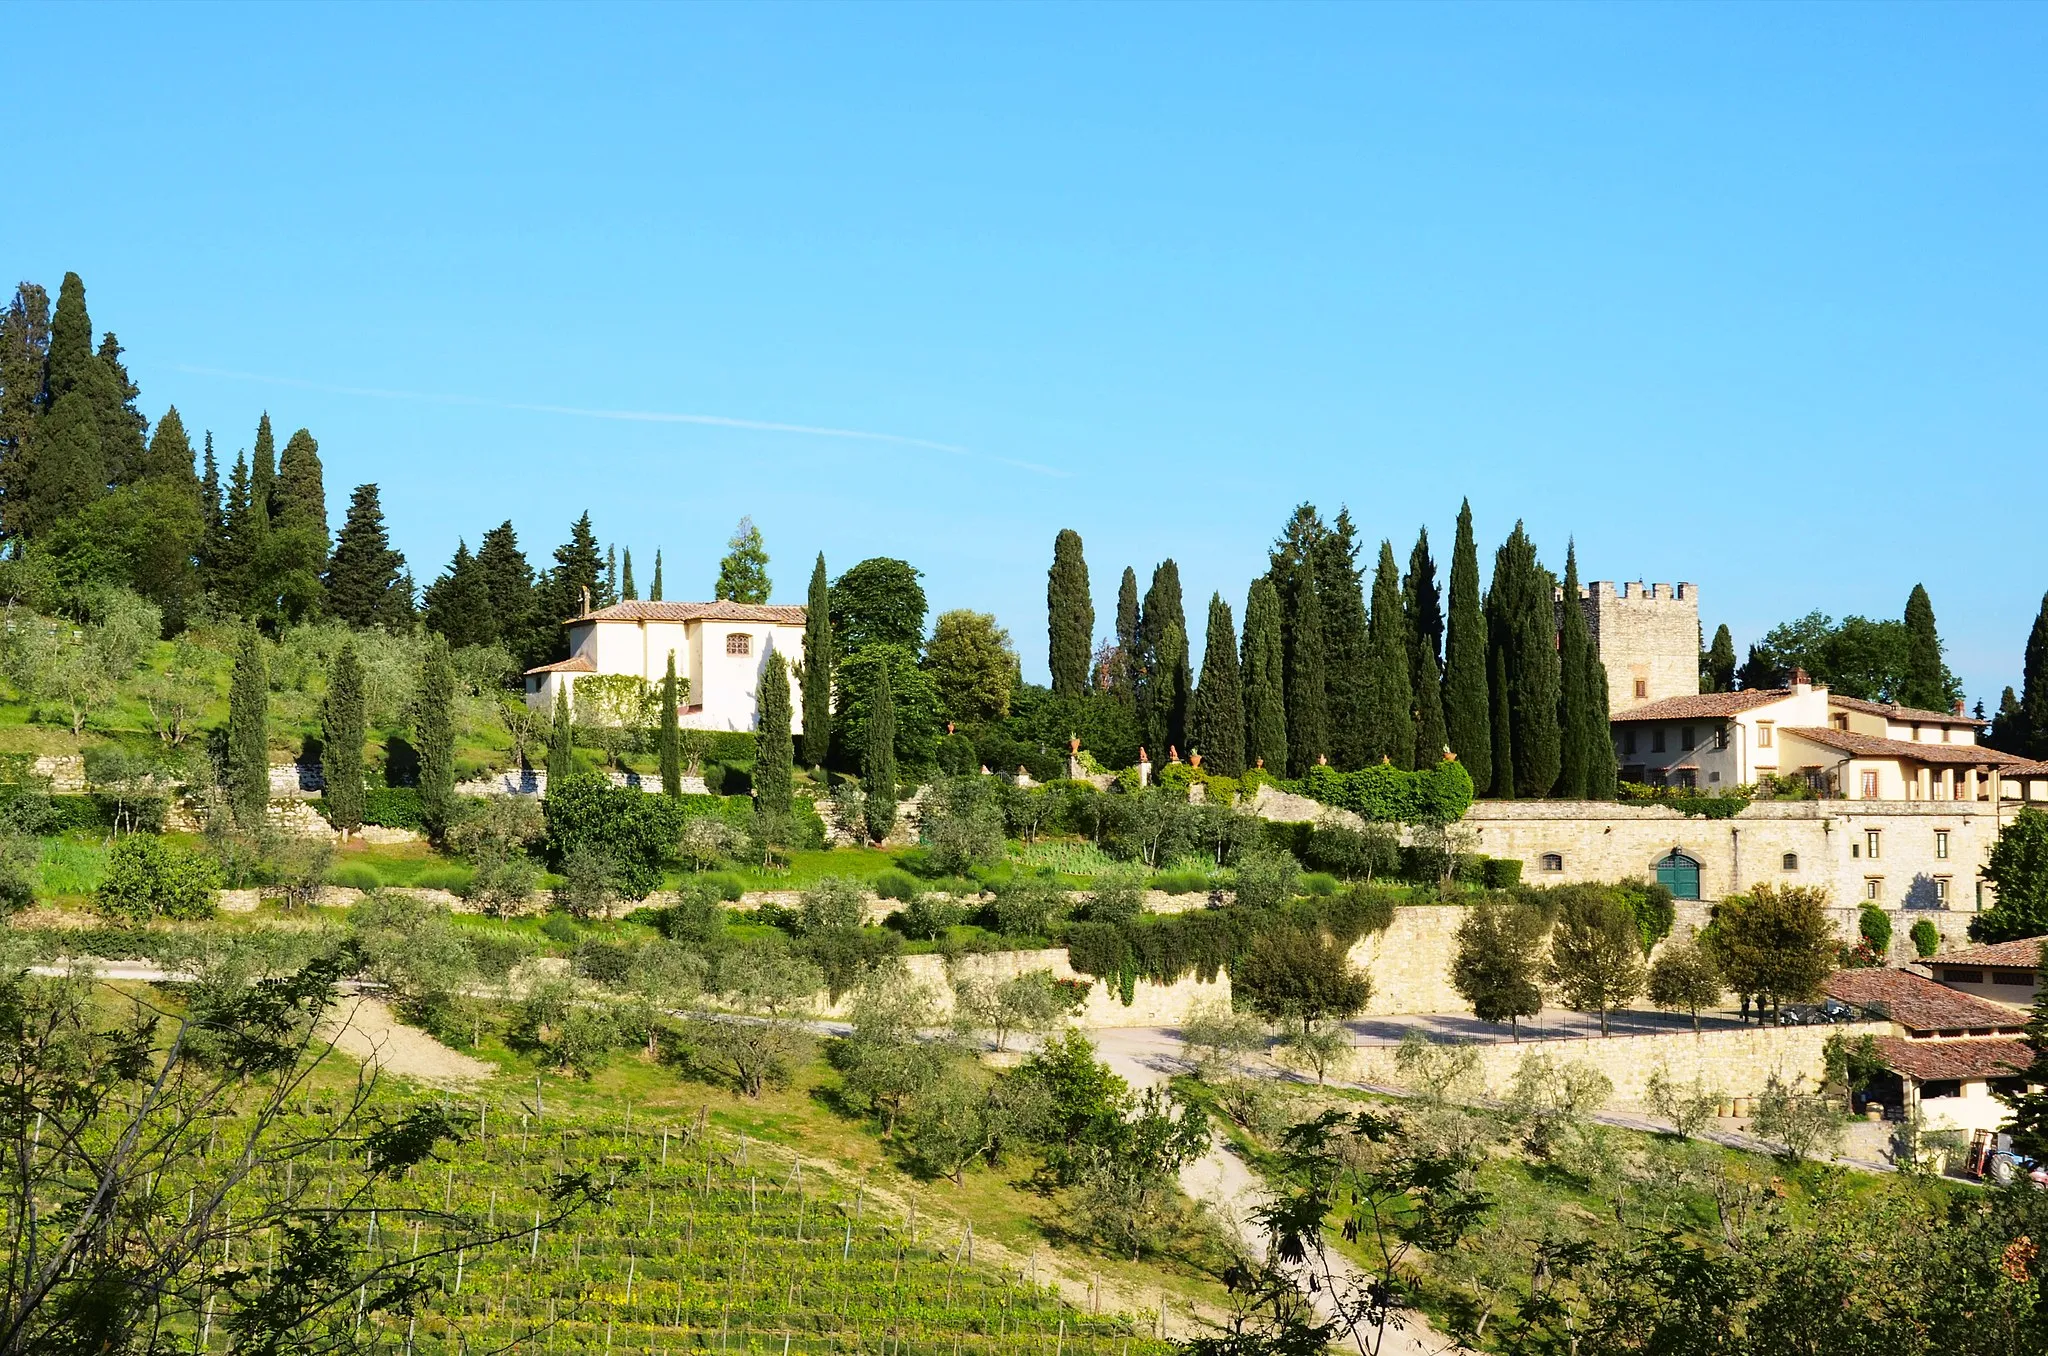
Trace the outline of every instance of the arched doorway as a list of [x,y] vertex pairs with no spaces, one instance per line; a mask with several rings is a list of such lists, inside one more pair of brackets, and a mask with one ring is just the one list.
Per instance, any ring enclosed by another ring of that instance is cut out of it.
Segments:
[[1674,847],[1668,855],[1658,861],[1655,868],[1657,882],[1670,890],[1675,899],[1698,900],[1700,896],[1700,863]]

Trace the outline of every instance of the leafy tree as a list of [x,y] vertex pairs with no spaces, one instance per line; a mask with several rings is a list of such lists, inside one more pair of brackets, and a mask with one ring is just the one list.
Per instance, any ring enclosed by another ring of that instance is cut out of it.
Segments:
[[780,944],[757,944],[733,949],[720,956],[715,987],[726,1003],[754,1019],[750,1021],[709,1020],[691,1023],[689,1036],[697,1054],[710,1066],[727,1074],[741,1094],[757,1099],[768,1086],[784,1084],[806,1047],[806,1039],[794,1023],[794,1017],[825,985],[817,967]]
[[1097,1147],[1114,1146],[1121,1140],[1130,1094],[1128,1083],[1095,1059],[1095,1047],[1083,1033],[1071,1028],[1047,1041],[1018,1067],[1020,1079],[1040,1092],[1042,1105],[1033,1137],[1040,1143],[1048,1174],[1056,1182],[1069,1184],[1080,1179]]
[[1582,678],[1583,687],[1582,706],[1585,713],[1583,731],[1586,765],[1586,795],[1590,800],[1612,800],[1616,794],[1618,779],[1618,760],[1611,730],[1608,679],[1604,664],[1595,651],[1589,650]]
[[1558,720],[1560,740],[1559,776],[1553,792],[1562,799],[1587,799],[1593,763],[1598,754],[1595,744],[1610,746],[1612,737],[1605,719],[1599,720],[1590,700],[1589,667],[1596,659],[1587,623],[1579,599],[1579,581],[1574,542],[1568,545],[1566,573],[1559,610],[1560,621],[1557,647],[1559,670]]
[[1482,609],[1477,558],[1469,499],[1461,504],[1449,583],[1449,603],[1443,684],[1443,711],[1449,746],[1466,768],[1476,788],[1485,789],[1494,784],[1492,705],[1489,693],[1489,644],[1485,614]]
[[1289,639],[1286,690],[1287,736],[1290,774],[1302,776],[1327,754],[1328,739],[1322,616],[1317,587],[1312,577],[1303,579],[1296,588],[1288,628]]
[[246,458],[239,453],[231,472],[218,530],[206,554],[206,569],[203,577],[207,589],[239,616],[251,614],[256,591],[255,566],[257,552],[267,532],[267,519],[255,507],[253,478]]
[[757,693],[757,739],[753,780],[757,804],[768,811],[789,813],[793,789],[790,684],[787,662],[779,651],[771,653],[763,665]]
[[1263,578],[1253,581],[1248,598],[1241,655],[1245,712],[1245,761],[1247,767],[1264,766],[1278,776],[1288,768],[1287,724],[1284,702],[1283,637],[1279,598],[1271,579]]
[[328,522],[324,489],[324,476],[317,443],[308,430],[301,428],[290,437],[277,461],[277,476],[270,508],[273,524],[282,527],[301,525],[318,529],[324,558]]
[[1754,648],[1739,677],[1744,688],[1785,686],[1795,669],[1803,669],[1813,681],[1843,695],[1877,701],[1898,701],[1905,683],[1912,640],[1903,621],[1874,620],[1858,616],[1845,617],[1838,623],[1818,611],[1772,628]]
[[936,868],[945,874],[964,875],[977,866],[991,866],[1001,859],[1004,845],[1004,815],[997,799],[998,781],[969,773],[941,778],[931,783],[921,806],[920,837]]
[[850,657],[873,643],[897,645],[918,656],[922,650],[927,602],[919,581],[922,573],[903,561],[890,558],[872,558],[860,562],[837,578],[830,589],[829,615],[838,655]]
[[1348,1018],[1363,1010],[1372,995],[1371,979],[1351,967],[1346,947],[1320,932],[1284,925],[1263,929],[1231,969],[1233,999],[1272,1023],[1297,1023],[1305,1033],[1324,1020]]
[[229,691],[229,723],[226,744],[226,779],[229,801],[236,823],[246,829],[260,828],[270,799],[267,727],[268,705],[268,678],[261,640],[252,627],[241,630]]
[[897,813],[897,770],[895,740],[895,712],[891,686],[890,665],[883,663],[875,666],[869,695],[862,766],[862,777],[865,793],[865,826],[871,841],[882,842],[894,827]]
[[982,725],[1009,715],[1011,694],[1017,680],[1018,660],[1007,633],[991,615],[958,608],[938,615],[924,660],[947,718],[971,725]]
[[539,870],[527,849],[543,837],[546,823],[540,806],[528,797],[492,796],[469,801],[447,834],[449,845],[467,857],[472,869],[470,880],[463,890],[463,897],[492,916],[511,914],[523,909],[538,884]]
[[1923,585],[1915,583],[1905,606],[1903,622],[1907,637],[1904,670],[1897,699],[1901,704],[1921,709],[1946,711],[1962,693],[1943,661],[1941,644],[1930,599]]
[[1635,917],[1625,902],[1602,890],[1571,891],[1563,901],[1551,938],[1548,977],[1567,1006],[1583,1011],[1598,1011],[1602,1036],[1609,1034],[1609,1010],[1626,1003],[1642,991],[1645,976]]
[[1546,928],[1540,909],[1518,902],[1489,902],[1474,906],[1460,923],[1451,977],[1454,989],[1472,1005],[1476,1017],[1495,1024],[1506,1022],[1519,1041],[1519,1019],[1542,1012],[1543,992],[1540,981],[1544,969],[1543,946]]
[[404,555],[390,547],[376,484],[363,484],[354,489],[344,524],[335,542],[326,577],[326,608],[329,615],[356,627],[380,626],[392,630],[402,629],[412,621],[413,599],[400,587],[404,569]]
[[1683,1011],[1691,1014],[1695,1032],[1700,1030],[1699,1013],[1721,1004],[1724,996],[1720,971],[1713,952],[1695,940],[1668,944],[1650,966],[1647,977],[1647,994],[1655,1005],[1668,1011]]
[[1128,707],[1136,704],[1140,639],[1140,602],[1135,570],[1127,566],[1122,574],[1119,585],[1116,619],[1116,646],[1110,675],[1110,688]]
[[1189,740],[1202,754],[1206,766],[1222,776],[1239,777],[1245,768],[1245,706],[1233,618],[1227,602],[1213,592],[1208,612],[1204,658],[1199,685],[1193,698]]
[[595,601],[601,606],[610,606],[621,600],[619,585],[618,556],[616,545],[608,545],[606,552],[606,561],[602,593]]
[[2025,757],[2030,745],[2023,711],[2019,698],[2012,687],[2008,685],[2003,690],[1998,708],[1983,741],[1987,746]]
[[611,886],[629,898],[642,898],[661,883],[665,861],[679,837],[683,815],[675,801],[627,787],[614,786],[600,776],[578,773],[555,782],[552,776],[544,807],[549,855],[560,863],[579,853],[602,861]]
[[1742,895],[1728,896],[1717,908],[1708,936],[1723,977],[1731,989],[1776,1006],[1807,1001],[1816,996],[1835,963],[1835,942],[1824,888],[1801,886],[1776,887],[1765,883]]
[[1981,873],[1998,891],[1994,906],[1970,919],[1969,934],[1973,940],[1985,943],[2048,935],[2048,813],[2024,806],[2002,827]]
[[1163,1247],[1185,1220],[1187,1210],[1176,1190],[1179,1170],[1208,1150],[1210,1137],[1205,1113],[1169,1088],[1151,1087],[1136,1095],[1124,1120],[1120,1142],[1113,1147],[1096,1146],[1080,1177],[1079,1216],[1081,1224],[1118,1253],[1127,1252],[1134,1261]]
[[1737,662],[1729,626],[1722,622],[1716,630],[1711,647],[1701,654],[1700,691],[1705,692],[1722,692],[1734,690]]
[[[1312,548],[1309,563],[1322,613],[1328,750],[1332,763],[1346,769],[1364,766],[1391,751],[1391,728],[1382,720],[1393,697],[1386,692],[1378,666],[1378,630],[1369,626],[1354,526],[1345,507]],[[1404,700],[1399,724],[1405,751],[1395,759],[1404,766],[1413,749],[1408,707]]]
[[323,704],[322,751],[323,797],[330,822],[347,837],[362,828],[365,810],[364,763],[363,751],[367,733],[363,673],[354,643],[345,641],[332,667]]
[[1384,759],[1400,770],[1416,766],[1414,699],[1410,677],[1411,651],[1396,562],[1391,543],[1383,540],[1375,573],[1368,663],[1368,691],[1364,727],[1367,733],[1363,763],[1376,763]]
[[546,755],[546,769],[549,795],[575,772],[575,757],[573,749],[573,729],[567,683],[557,688],[555,705]]
[[944,1042],[922,1040],[922,1032],[938,1024],[938,1013],[930,990],[899,972],[877,972],[859,986],[849,1006],[849,1033],[831,1050],[833,1061],[842,1073],[842,1089],[850,1101],[871,1111],[882,1121],[883,1139],[892,1138],[902,1115],[960,1053]]
[[835,685],[839,707],[836,728],[842,766],[860,767],[866,747],[876,672],[888,670],[894,717],[895,758],[899,766],[920,770],[933,762],[938,736],[944,725],[939,695],[931,674],[919,663],[913,651],[890,644],[871,644],[843,659]]
[[431,837],[441,840],[452,820],[455,776],[454,757],[454,719],[455,675],[446,638],[437,636],[429,642],[426,659],[414,701],[415,746],[419,754],[418,788],[423,822]]
[[[802,758],[807,767],[821,768],[829,755],[832,731],[833,689],[836,665],[835,642],[825,561],[821,551],[814,565],[807,600],[804,652],[798,671],[803,697]],[[659,570],[659,556],[657,552],[657,577]]]
[[742,517],[728,543],[728,552],[720,561],[714,596],[719,600],[758,605],[767,603],[771,591],[771,582],[767,573],[769,560],[760,532],[750,517]]
[[2007,1129],[2012,1136],[2015,1152],[2040,1161],[2048,1158],[2048,946],[2044,946],[2036,976],[2036,990],[2023,1038],[2032,1055],[2029,1067],[2017,1090],[2001,1091],[1996,1094],[2012,1111]]
[[660,765],[663,793],[670,796],[680,796],[683,764],[678,713],[682,697],[676,672],[675,653],[669,652],[663,681],[661,701],[662,707],[658,737]]
[[1053,692],[1064,697],[1077,697],[1085,693],[1093,641],[1094,612],[1081,536],[1070,529],[1062,529],[1055,537],[1053,562],[1048,572],[1048,661]]
[[195,920],[213,917],[219,882],[218,868],[210,858],[188,850],[169,839],[150,834],[132,834],[117,839],[109,853],[105,876],[95,892],[95,906],[108,917],[140,923],[158,917],[180,920]]
[[1888,957],[1892,934],[1892,929],[1889,917],[1882,908],[1866,903],[1858,908],[1858,929],[1860,937],[1880,963]]

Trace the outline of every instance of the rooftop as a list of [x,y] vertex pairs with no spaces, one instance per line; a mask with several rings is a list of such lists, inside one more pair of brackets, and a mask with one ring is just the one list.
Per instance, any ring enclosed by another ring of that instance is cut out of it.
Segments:
[[1964,993],[1900,968],[1836,970],[1825,983],[1826,993],[1841,1001],[1884,1017],[1911,1032],[1924,1033],[1982,1030],[2010,1031],[2024,1026],[2024,1019],[2014,1009]]
[[1938,711],[1877,702],[1842,695],[1831,692],[1827,698],[1830,706],[1884,717],[1894,721],[1953,725],[1982,726],[1989,722],[1971,716],[1951,711]]
[[2021,1041],[2006,1039],[1919,1041],[1896,1037],[1878,1037],[1874,1043],[1885,1066],[1895,1072],[1923,1082],[1937,1080],[1977,1080],[2007,1077],[2023,1073],[2032,1063],[2032,1050]]
[[2039,966],[2042,946],[2048,938],[2035,937],[1969,947],[1928,957],[1924,963],[1930,966],[1961,965],[2034,969]]
[[1793,695],[1789,689],[1749,689],[1740,691],[1691,694],[1668,698],[1612,713],[1610,723],[1713,718],[1731,716],[1787,699]]
[[701,602],[674,602],[630,600],[591,611],[565,621],[564,626],[592,622],[673,622],[706,621],[757,622],[802,625],[806,619],[806,609],[801,606],[755,605],[727,601]]
[[596,672],[594,662],[586,656],[577,655],[565,660],[534,667],[524,672],[529,675],[554,672],[581,673],[592,673]]
[[1922,762],[1996,767],[2001,768],[2025,762],[2012,755],[1980,745],[1964,744],[1920,743],[1818,727],[1786,727],[1779,732],[1859,757],[1903,759]]

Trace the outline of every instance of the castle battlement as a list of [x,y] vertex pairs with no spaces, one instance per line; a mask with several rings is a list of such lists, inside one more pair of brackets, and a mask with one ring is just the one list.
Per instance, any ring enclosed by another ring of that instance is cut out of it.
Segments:
[[1697,610],[1697,590],[1693,584],[1681,581],[1676,584],[1665,583],[1625,582],[1618,584],[1608,581],[1594,581],[1581,587],[1579,596],[1584,600],[1607,599],[1619,602],[1639,604],[1658,602],[1689,603]]
[[1581,587],[1578,600],[1596,653],[1607,671],[1610,711],[1619,711],[1670,697],[1697,693],[1700,638],[1698,592],[1692,583],[1615,582],[1598,580]]

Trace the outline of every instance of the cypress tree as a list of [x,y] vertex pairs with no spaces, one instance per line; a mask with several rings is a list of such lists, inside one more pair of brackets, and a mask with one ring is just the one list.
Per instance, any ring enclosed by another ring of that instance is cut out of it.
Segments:
[[103,394],[106,374],[92,348],[92,325],[86,306],[84,285],[76,272],[66,272],[48,328],[46,371],[44,382],[44,407],[51,410],[64,396],[75,392],[85,397],[97,420],[96,403]]
[[121,359],[121,346],[111,330],[103,335],[96,357],[102,373],[94,408],[100,423],[102,445],[111,483],[128,484],[140,476],[147,456],[145,440],[149,424],[136,405],[140,394]]
[[1383,758],[1402,770],[1413,768],[1417,757],[1415,711],[1410,674],[1412,655],[1397,563],[1390,541],[1383,540],[1375,574],[1368,646],[1368,699],[1362,722],[1365,734],[1364,763],[1376,763]]
[[788,813],[793,793],[793,769],[792,710],[790,696],[790,677],[786,661],[780,652],[772,652],[763,665],[757,689],[757,726],[754,786],[757,806],[766,811]]
[[352,641],[345,641],[330,671],[322,715],[322,749],[323,797],[330,823],[346,837],[361,830],[365,814],[364,757],[366,723],[363,673]]
[[[1409,644],[1418,656],[1423,649],[1428,649],[1437,670],[1441,672],[1444,619],[1436,566],[1431,554],[1427,529],[1423,527],[1409,557],[1408,568],[1402,584],[1403,605],[1408,625]],[[1411,666],[1411,673],[1419,684],[1420,668],[1419,664]],[[1437,754],[1432,751],[1429,758],[1433,761]]]
[[622,553],[620,596],[622,600],[638,600],[639,595],[634,580],[630,548],[626,548]]
[[1493,713],[1489,693],[1489,647],[1480,593],[1476,547],[1468,499],[1460,505],[1449,584],[1449,610],[1446,633],[1442,704],[1448,745],[1481,790],[1493,786]]
[[[362,484],[354,490],[344,524],[337,537],[326,575],[326,605],[329,615],[354,627],[382,626],[393,631],[405,625],[411,614],[410,598],[401,599],[399,584],[404,565],[403,555],[390,547],[376,484]],[[460,628],[465,639],[486,629],[473,622]],[[474,606],[482,594],[478,578],[472,596],[463,600],[464,606]],[[467,550],[458,550],[458,565]]]
[[1534,546],[1520,521],[1498,551],[1488,599],[1488,634],[1510,686],[1505,703],[1510,719],[1515,795],[1530,798],[1548,797],[1557,781],[1561,755],[1561,737],[1558,719],[1560,688],[1553,580],[1538,560]]
[[170,406],[159,420],[140,468],[141,478],[166,482],[190,493],[195,503],[200,499],[200,486],[195,474],[193,453],[186,430],[175,406]]
[[1113,672],[1110,676],[1111,689],[1128,707],[1136,704],[1139,658],[1139,598],[1134,568],[1126,567],[1120,580],[1116,618],[1117,646]]
[[270,798],[267,729],[268,699],[267,669],[260,639],[253,627],[241,629],[231,678],[225,772],[229,805],[237,825],[250,831],[260,827]]
[[1907,637],[1906,663],[1897,700],[1903,705],[1927,710],[1948,711],[1954,694],[1942,656],[1942,648],[1930,599],[1923,585],[1915,583],[1905,606],[1904,621]]
[[40,285],[24,282],[18,286],[5,312],[0,314],[0,533],[18,537],[24,532],[22,514],[29,501],[28,478],[35,454],[38,426],[47,408],[46,375],[51,323],[49,296]]
[[1557,604],[1559,681],[1558,716],[1560,732],[1560,764],[1554,794],[1561,799],[1587,799],[1594,741],[1608,743],[1605,728],[1593,728],[1594,713],[1588,708],[1588,665],[1593,660],[1589,629],[1579,599],[1579,581],[1574,542],[1569,542],[1565,581]]
[[524,660],[530,652],[535,628],[533,570],[520,547],[513,525],[508,521],[484,533],[474,560],[488,600],[485,622],[479,633],[488,637],[478,643],[498,643]]
[[1489,654],[1489,697],[1493,772],[1492,795],[1500,799],[1512,799],[1515,795],[1515,780],[1511,720],[1509,708],[1509,688],[1504,651],[1496,646]]
[[423,823],[431,837],[437,841],[447,833],[454,805],[454,718],[455,674],[446,638],[437,635],[431,639],[414,704],[416,743],[419,757],[419,794]]
[[1204,765],[1223,776],[1241,776],[1245,766],[1245,706],[1233,615],[1219,593],[1212,593],[1208,611],[1204,660],[1193,704],[1191,742],[1203,755]]
[[[490,644],[495,640],[488,589],[482,566],[469,552],[465,542],[459,540],[457,551],[444,573],[427,588],[425,596],[425,622],[429,630],[446,637],[451,648]],[[341,561],[342,551],[337,547],[336,559]]]
[[292,434],[279,458],[272,498],[272,521],[280,527],[297,527],[317,532],[323,565],[328,539],[328,519],[324,491],[324,475],[317,442],[307,429],[301,427]]
[[1582,705],[1586,713],[1587,731],[1585,736],[1586,798],[1593,800],[1613,800],[1617,794],[1618,762],[1610,722],[1608,679],[1603,662],[1590,646],[1584,671]]
[[662,552],[658,547],[656,554],[653,572],[649,587],[648,600],[654,602],[663,601],[663,585]]
[[1181,731],[1184,737],[1185,686],[1175,687],[1173,675],[1166,672],[1173,655],[1163,647],[1169,630],[1178,625],[1182,638],[1181,662],[1185,664],[1185,618],[1177,563],[1170,558],[1157,566],[1139,612],[1135,670],[1139,724],[1155,758],[1165,755],[1161,743],[1169,738],[1172,719],[1171,704],[1177,692],[1181,702]]
[[1278,593],[1270,577],[1260,577],[1252,582],[1248,596],[1241,653],[1246,768],[1262,766],[1276,776],[1283,775],[1288,765],[1287,727],[1284,700],[1284,652],[1282,618]]
[[1290,775],[1302,776],[1327,753],[1328,741],[1324,655],[1322,649],[1323,628],[1319,592],[1311,575],[1297,580],[1289,629],[1292,639],[1287,658],[1286,707]]
[[569,702],[568,683],[558,687],[546,755],[546,773],[549,793],[560,786],[574,774],[575,765],[573,741],[573,725]]
[[829,588],[825,558],[820,551],[814,565],[807,600],[804,656],[799,676],[803,694],[803,758],[807,767],[822,768],[831,746],[833,685],[837,659],[829,603]]
[[1428,767],[1441,759],[1448,746],[1441,694],[1441,680],[1435,655],[1430,646],[1417,647],[1419,667],[1415,692],[1416,713],[1415,730],[1415,758],[1417,767]]
[[598,601],[600,606],[609,606],[620,600],[619,584],[620,580],[616,545],[607,546],[603,593]]
[[27,475],[29,503],[22,517],[24,536],[45,531],[59,520],[86,507],[106,491],[106,471],[98,423],[87,397],[75,390],[58,398],[38,434],[36,453]]
[[267,527],[275,515],[276,455],[274,437],[270,420],[267,411],[261,415],[250,460],[251,503],[261,508],[263,525]]
[[[1355,768],[1377,760],[1381,753],[1390,751],[1377,737],[1375,703],[1378,698],[1378,658],[1372,647],[1377,624],[1368,622],[1355,530],[1347,509],[1341,509],[1333,525],[1313,546],[1310,562],[1322,611],[1328,743],[1331,762],[1342,768]],[[1406,743],[1408,716],[1405,700],[1402,705],[1402,743]],[[1394,760],[1405,767],[1409,750],[1404,750]]]
[[875,675],[870,697],[866,743],[862,763],[862,776],[865,793],[865,828],[871,841],[882,842],[894,828],[897,814],[897,773],[895,757],[895,718],[888,663],[874,665]]
[[2048,594],[2044,594],[2041,606],[2024,650],[2023,677],[2019,707],[2019,733],[2025,741],[2023,755],[2038,759],[2048,759]]
[[1703,654],[1701,669],[1701,692],[1725,692],[1734,690],[1737,661],[1729,627],[1723,622],[1717,629],[1711,647]]
[[222,513],[221,527],[212,554],[212,570],[207,587],[242,616],[251,615],[256,551],[265,537],[260,525],[262,515],[254,500],[254,488],[247,458],[238,454],[230,479]]
[[680,696],[674,650],[668,653],[665,674],[662,685],[662,706],[659,733],[660,772],[664,794],[671,797],[680,796],[683,771],[679,720]]
[[1187,640],[1181,622],[1170,620],[1158,642],[1154,657],[1156,672],[1148,687],[1148,710],[1147,740],[1158,754],[1170,749],[1185,753],[1188,748],[1188,725],[1192,680]]
[[201,480],[201,490],[208,531],[217,531],[222,515],[220,476],[211,433],[209,429],[204,435],[203,472]]
[[1086,692],[1093,639],[1094,612],[1081,536],[1070,529],[1062,529],[1055,538],[1053,560],[1048,575],[1048,657],[1052,692],[1063,697],[1077,697]]

